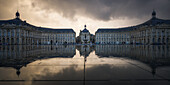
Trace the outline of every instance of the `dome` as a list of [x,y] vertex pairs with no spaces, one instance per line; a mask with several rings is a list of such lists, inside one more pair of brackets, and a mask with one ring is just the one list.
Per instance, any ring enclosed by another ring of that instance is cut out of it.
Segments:
[[16,13],[16,18],[19,18],[20,15],[18,11]]

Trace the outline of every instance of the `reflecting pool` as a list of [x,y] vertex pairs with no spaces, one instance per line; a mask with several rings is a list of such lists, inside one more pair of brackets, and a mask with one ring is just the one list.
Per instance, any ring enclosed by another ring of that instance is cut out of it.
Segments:
[[87,45],[29,45],[13,45],[9,46],[0,46],[0,85],[59,85],[69,85],[67,84],[74,85],[149,85],[153,84],[154,85],[170,85],[170,46],[166,45],[160,45],[156,46],[152,45],[91,45],[93,46]]

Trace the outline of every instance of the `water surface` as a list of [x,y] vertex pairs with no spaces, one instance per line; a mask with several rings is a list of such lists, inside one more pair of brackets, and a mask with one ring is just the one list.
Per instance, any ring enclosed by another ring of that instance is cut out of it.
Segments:
[[0,46],[0,85],[19,85],[17,84],[24,85],[48,85],[46,84],[54,85],[58,84],[60,85],[64,85],[68,84],[72,85],[114,85],[112,84],[121,85],[151,85],[149,84],[158,85],[170,85],[170,46],[158,45],[160,46],[144,45],[97,45],[93,46],[85,45],[87,46],[82,45],[78,46],[74,45],[60,45],[56,46],[40,45],[30,46],[26,45],[18,46],[20,45],[11,46]]

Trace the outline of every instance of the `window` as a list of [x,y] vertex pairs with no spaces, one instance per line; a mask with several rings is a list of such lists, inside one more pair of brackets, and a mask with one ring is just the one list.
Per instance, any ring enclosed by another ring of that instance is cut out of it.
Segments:
[[8,31],[4,30],[4,36],[8,35],[5,33]]
[[17,29],[17,33],[16,31],[17,34],[17,37],[19,37],[19,29]]
[[12,33],[13,38],[14,36],[14,29],[13,29],[11,35]]
[[8,36],[12,35],[11,34],[9,29],[8,32]]

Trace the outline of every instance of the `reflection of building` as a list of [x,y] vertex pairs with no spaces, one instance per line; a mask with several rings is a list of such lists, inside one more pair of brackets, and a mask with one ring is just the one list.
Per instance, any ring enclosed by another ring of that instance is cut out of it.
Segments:
[[84,30],[80,31],[80,35],[79,33],[80,39],[82,44],[89,44],[90,42],[90,34],[89,30],[86,29],[86,25],[83,27],[85,27]]
[[23,21],[20,19],[20,15],[17,11],[16,16],[16,18],[15,19],[7,20],[0,20],[0,44],[25,44],[29,45],[34,44],[66,44],[71,44],[75,43],[75,33],[73,29],[52,29],[48,28],[38,27],[31,25],[25,21]]
[[80,55],[85,57],[89,56],[89,55],[93,50],[93,46],[87,45],[80,45],[78,46],[77,47],[77,48],[80,53]]
[[0,60],[3,59],[24,59],[22,58],[28,59],[33,58],[35,60],[36,58],[40,59],[38,58],[51,57],[73,57],[75,54],[75,45],[57,45],[56,47],[47,45],[34,46],[34,45],[27,46],[23,45],[19,46],[15,46],[11,45],[13,46],[0,46]]
[[[152,45],[153,46],[149,45],[142,45],[138,46],[134,45],[136,46],[126,45],[96,45],[95,50],[96,55],[97,55],[101,57],[107,57],[111,56],[116,57],[126,57],[138,59],[142,61],[149,62],[150,62],[154,59],[157,59],[159,62],[159,59],[164,59],[162,58],[170,59],[170,49],[168,45],[167,46],[161,45],[156,46]],[[169,62],[168,59],[167,61]]]
[[170,44],[170,20],[166,20],[160,19],[156,17],[156,13],[157,12],[153,11],[151,19],[147,21],[142,24],[135,26],[122,28],[116,29],[98,29],[95,34],[95,43],[98,44]]
[[136,46],[128,45],[96,45],[95,50],[95,54],[99,56],[100,58],[105,57],[123,57],[132,59],[140,61],[150,66],[152,70],[151,74],[152,72],[153,76],[156,72],[156,68],[158,67],[165,66],[169,66],[170,64],[170,55],[169,57],[170,53],[170,46],[166,45],[168,46],[162,45],[140,45],[138,46],[134,45]]
[[20,45],[14,46],[15,45],[11,45],[9,46],[0,46],[0,67],[12,67],[16,69],[17,70],[16,73],[19,77],[20,74],[20,70],[24,65],[26,68],[27,64],[28,64],[35,61],[40,59],[53,58],[59,57],[66,58],[71,58],[76,54],[75,51],[75,45],[57,45],[57,47],[46,45],[34,46],[36,45],[25,46],[27,45],[22,45],[18,46]]
[[132,46],[128,45],[96,45],[95,47],[95,51],[96,55],[103,57],[103,56],[107,57],[112,56],[120,57],[118,56],[122,57],[126,56],[131,53],[129,52],[131,51],[130,48]]

